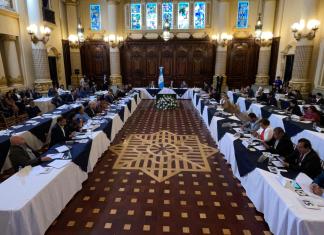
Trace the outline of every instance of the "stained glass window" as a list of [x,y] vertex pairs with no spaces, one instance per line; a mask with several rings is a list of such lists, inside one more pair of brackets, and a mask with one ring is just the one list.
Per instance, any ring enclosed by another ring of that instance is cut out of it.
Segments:
[[203,29],[205,28],[205,24],[206,8],[206,3],[204,2],[195,2],[194,7],[194,28],[197,29]]
[[147,3],[146,6],[146,25],[147,29],[154,30],[152,29],[157,29],[157,3]]
[[248,28],[248,24],[249,10],[249,1],[243,1],[239,0],[238,2],[238,6],[237,23],[237,28]]
[[101,17],[100,8],[100,4],[90,4],[90,26],[91,30],[92,30],[96,31],[101,30]]
[[100,4],[90,4],[90,26],[91,30],[92,30],[96,31],[101,30],[101,19]]
[[141,9],[141,4],[139,3],[137,4],[131,4],[131,29],[134,30],[141,30],[142,26]]
[[181,29],[188,29],[189,27],[189,3],[187,2],[179,2],[178,5],[178,28]]
[[171,30],[173,27],[173,3],[171,2],[164,2],[166,3],[162,3],[162,25],[164,25],[165,21],[168,20]]

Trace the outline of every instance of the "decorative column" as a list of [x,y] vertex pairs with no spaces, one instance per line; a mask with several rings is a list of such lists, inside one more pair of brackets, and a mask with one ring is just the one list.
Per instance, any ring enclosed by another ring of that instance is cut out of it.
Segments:
[[5,76],[4,65],[3,67],[3,62],[2,57],[0,52],[0,91],[7,86],[7,80]]
[[5,66],[7,73],[7,82],[9,86],[19,85],[23,85],[23,79],[21,75],[21,71],[19,63],[18,54],[17,55],[18,52],[16,46],[16,36],[6,35],[7,36],[3,36],[3,41],[5,60]]
[[[114,45],[113,43],[110,43],[110,74],[111,72],[110,78],[112,85],[121,85],[122,83],[122,79],[120,65],[120,51],[118,45]],[[116,0],[108,0],[108,12],[109,20],[107,28],[108,29],[108,33],[111,34],[115,35],[116,38],[117,36],[117,4],[120,2]]]
[[292,88],[293,89],[299,90],[303,96],[304,96],[308,95],[309,91],[310,91],[312,86],[311,82],[308,78],[310,64],[312,59],[313,45],[313,40],[309,40],[305,38],[301,38],[297,43],[295,51],[294,63],[293,68],[292,75],[292,79],[289,84]]
[[[255,84],[259,86],[265,86],[269,85],[269,71],[270,67],[271,49],[271,39],[273,34],[272,33],[274,28],[274,24],[276,5],[276,0],[266,0],[264,1],[263,12],[263,30],[262,28],[263,33],[260,45],[260,50],[259,54],[258,67]],[[271,34],[271,36],[265,39],[264,39],[263,35],[265,34]]]
[[271,44],[269,45],[262,45],[262,42],[260,46],[260,47],[258,63],[258,67],[257,72],[255,84],[258,86],[265,86],[269,85],[269,70],[270,66],[271,48]]
[[[50,75],[49,67],[48,56],[46,45],[46,41],[38,40],[40,41],[32,41],[32,56],[33,64],[35,79],[34,84],[37,91],[41,93],[46,94],[51,86],[52,88],[52,83]],[[43,19],[40,1],[31,0],[27,0],[27,6],[29,22],[30,25],[35,25],[39,27],[43,24]],[[38,30],[34,36],[38,38],[44,37]]]
[[[213,17],[213,25],[215,25],[217,33],[218,33],[219,37],[219,42],[220,42],[220,36],[222,33],[226,33],[230,30],[231,30],[229,25],[230,19],[230,1],[228,0],[218,0],[218,3],[216,0],[213,6],[217,8],[215,11],[216,13]],[[226,66],[227,54],[227,43],[218,43],[216,54],[215,74],[213,77],[213,86],[216,87],[216,82],[217,76],[223,76],[223,81],[221,91],[224,92],[227,88]]]
[[[68,35],[77,35],[78,20],[77,7],[79,3],[79,0],[65,0],[67,16],[68,30]],[[71,64],[72,76],[71,80],[78,79],[76,78],[82,76],[82,70],[81,61],[80,48],[78,47],[70,47],[70,56]],[[80,74],[78,75],[75,74],[75,70],[79,70]]]

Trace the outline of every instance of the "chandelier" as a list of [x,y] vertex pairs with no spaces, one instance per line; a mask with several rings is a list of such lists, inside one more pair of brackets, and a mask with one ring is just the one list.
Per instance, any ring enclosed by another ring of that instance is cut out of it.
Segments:
[[162,37],[164,41],[168,41],[171,37],[170,28],[170,24],[168,20],[169,19],[166,19],[163,25],[163,30]]

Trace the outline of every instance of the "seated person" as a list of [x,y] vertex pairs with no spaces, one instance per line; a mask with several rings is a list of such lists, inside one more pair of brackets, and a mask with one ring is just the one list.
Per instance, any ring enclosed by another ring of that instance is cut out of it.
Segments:
[[273,85],[275,89],[275,90],[280,91],[283,85],[283,83],[281,79],[280,80],[280,76],[277,76],[275,81],[274,81]]
[[273,139],[268,143],[264,143],[264,145],[268,151],[269,151],[274,154],[278,154],[281,156],[286,157],[291,154],[294,150],[294,147],[292,142],[290,138],[284,131],[281,127],[275,127],[273,131]]
[[155,88],[155,86],[154,81],[151,81],[148,87],[151,88]]
[[320,93],[316,93],[316,104],[319,105],[324,105],[324,99],[322,94]]
[[86,115],[87,113],[90,118],[91,118],[95,116],[96,116],[97,112],[97,105],[96,101],[90,101],[86,109],[85,108]]
[[81,132],[83,125],[83,121],[81,119],[77,118],[76,119],[76,114],[74,114],[69,120],[68,124],[67,125],[67,129],[69,133],[77,132]]
[[223,93],[221,97],[220,103],[225,112],[231,113],[235,113],[235,114],[239,113],[239,108],[237,106],[230,102],[229,97],[228,98],[227,94]]
[[49,88],[48,93],[48,97],[54,97],[57,92],[57,89],[53,87],[51,88]]
[[301,91],[296,90],[293,90],[288,93],[288,97],[291,99],[302,100],[302,96],[300,92]]
[[277,107],[278,103],[277,105],[277,101],[274,94],[273,93],[269,93],[268,95],[267,93],[267,105],[269,105]]
[[209,96],[212,100],[213,99],[217,100],[218,96],[215,88],[211,88],[209,92]]
[[203,87],[203,92],[204,90],[207,94],[208,93],[210,89],[210,85],[205,81],[204,80]]
[[248,97],[249,98],[253,98],[254,97],[254,93],[253,89],[249,86],[248,85],[245,89],[245,92]]
[[291,100],[289,103],[289,107],[286,109],[289,114],[293,115],[302,116],[302,113],[299,106],[298,105],[298,104],[297,100],[293,99],[295,100]]
[[260,128],[257,132],[253,134],[255,137],[259,139],[263,142],[270,142],[273,137],[273,129],[270,125],[270,121],[268,119],[264,118],[260,120]]
[[66,129],[66,125],[67,123],[66,118],[61,116],[57,118],[57,122],[53,127],[51,131],[51,136],[50,147],[56,144],[65,142],[65,141],[69,140],[72,135],[73,134],[69,134],[67,127]]
[[264,88],[260,87],[259,88],[255,95],[256,97],[258,102],[268,103],[268,98],[267,94],[265,94],[263,89]]
[[301,118],[301,120],[303,120],[315,122],[320,122],[320,113],[316,108],[316,107],[312,105],[310,106],[309,106],[305,112],[305,113]]
[[174,81],[172,79],[170,82],[170,87],[168,88],[172,88],[170,89],[174,88]]
[[51,101],[51,103],[55,105],[55,107],[58,107],[64,104],[64,102],[62,98],[61,98],[57,92],[56,92],[54,96]]
[[320,196],[324,196],[324,171],[322,171],[322,173],[316,177],[310,187],[312,192],[317,195]]
[[260,124],[257,117],[255,113],[249,113],[248,116],[249,121],[243,124],[241,128],[244,131],[249,133],[253,133],[259,130],[260,128]]
[[80,106],[77,111],[76,115],[76,119],[77,118],[81,119],[85,124],[90,118],[87,113],[86,114],[83,106]]
[[24,167],[28,165],[35,166],[42,163],[42,162],[51,161],[52,159],[46,156],[44,157],[39,157],[39,154],[33,151],[26,143],[24,139],[20,136],[12,136],[10,139],[11,146],[10,147],[9,154],[9,158],[15,171],[19,171],[19,167]]
[[108,103],[112,104],[114,102],[115,98],[111,89],[109,89],[107,94],[105,95],[105,99]]
[[186,82],[184,81],[182,81],[180,87],[183,88],[188,88],[188,86]]
[[5,95],[4,100],[5,106],[9,108],[13,113],[14,115],[18,115],[19,111],[19,109],[17,105],[16,104],[16,103],[12,97],[12,95],[11,91],[8,91]]
[[97,108],[97,112],[99,113],[103,112],[108,109],[109,105],[109,104],[103,97],[98,100]]
[[38,106],[35,105],[34,101],[30,101],[29,105],[31,105],[26,109],[28,110],[26,110],[29,117],[30,118],[37,117],[35,116],[41,115],[41,111]]
[[286,166],[296,171],[305,173],[306,174],[311,178],[313,179],[318,175],[320,174],[322,170],[321,166],[321,162],[319,157],[315,151],[312,148],[311,142],[307,139],[303,138],[299,139],[299,140],[293,153],[288,156],[285,161],[286,161]]

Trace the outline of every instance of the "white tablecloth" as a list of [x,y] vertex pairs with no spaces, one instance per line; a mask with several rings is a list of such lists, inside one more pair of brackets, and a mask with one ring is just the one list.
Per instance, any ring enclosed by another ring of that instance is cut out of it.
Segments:
[[[0,185],[0,227],[1,235],[13,235],[17,234],[32,235],[37,235],[44,234],[47,229],[64,208],[74,195],[82,188],[82,184],[88,177],[87,173],[81,170],[82,169],[71,161],[65,167],[58,169],[53,169],[47,174],[34,174],[39,166],[31,168],[24,168],[21,172],[17,173],[2,183]],[[92,171],[101,155],[106,151],[109,146],[110,142],[105,133],[100,131],[92,133],[92,143],[88,163],[88,172]],[[122,127],[123,123],[117,113],[113,118],[112,131],[113,138]],[[126,115],[130,115],[127,106],[125,109]],[[22,135],[29,135],[29,132],[19,133]],[[138,105],[140,100],[138,99]]]
[[[217,122],[224,118],[213,116],[209,129],[213,139],[217,142],[221,153],[231,166],[234,176],[238,178],[246,191],[248,197],[253,203],[258,211],[263,212],[265,220],[274,234],[283,235],[322,235],[324,230],[324,208],[317,210],[312,210],[304,208],[297,199],[297,194],[281,186],[275,175],[273,174],[257,168],[245,176],[244,177],[240,177],[235,156],[234,143],[235,138],[232,134],[227,133],[218,141]],[[271,114],[270,119],[275,123],[282,123],[282,115]],[[305,131],[300,134],[307,138],[307,135],[316,134],[320,135],[320,133]],[[316,143],[312,141],[315,149],[324,141]],[[206,121],[206,112],[204,111],[202,118]],[[195,100],[193,97],[193,103],[196,108]],[[298,134],[295,139],[299,138]],[[314,137],[308,136],[312,139]]]
[[[147,90],[147,88],[133,88],[136,90],[141,92],[141,98],[144,99],[156,99],[156,97],[151,96]],[[188,88],[187,90],[181,97],[177,95],[177,99],[191,99],[192,90],[197,88]],[[168,88],[164,88],[158,93],[161,94],[176,94],[173,89]],[[149,89],[154,89],[158,90],[160,88],[151,88]]]
[[44,97],[34,100],[34,103],[39,107],[43,114],[44,113],[51,111],[55,109],[55,105],[51,103],[52,98],[50,97]]

